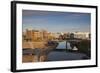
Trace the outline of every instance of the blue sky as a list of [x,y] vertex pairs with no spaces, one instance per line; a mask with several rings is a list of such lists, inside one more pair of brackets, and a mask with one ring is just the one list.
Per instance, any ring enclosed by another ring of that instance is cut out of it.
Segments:
[[30,28],[40,30],[44,29],[50,32],[73,32],[77,31],[86,32],[90,32],[91,18],[91,17],[90,13],[83,13],[67,12],[62,12],[48,11],[44,11],[28,10],[23,10],[22,14],[22,18],[23,30],[28,29],[26,28]]

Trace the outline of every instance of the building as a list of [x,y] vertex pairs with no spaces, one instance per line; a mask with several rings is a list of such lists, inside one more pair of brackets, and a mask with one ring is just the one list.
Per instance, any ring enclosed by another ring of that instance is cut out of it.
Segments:
[[55,34],[54,33],[55,39],[59,39],[60,33],[56,33]]
[[45,30],[40,30],[42,31],[36,30],[30,29],[32,30],[26,29],[25,33],[24,31],[23,34],[23,40],[26,41],[41,41],[45,40],[43,41],[51,40],[55,39],[55,33],[48,32]]
[[63,40],[64,39],[68,39],[68,38],[72,39],[76,39],[74,38],[79,39],[90,39],[91,38],[91,34],[88,32],[69,32],[67,33],[62,34],[64,35],[59,35],[59,38]]
[[48,40],[54,40],[55,38],[55,33],[48,32]]
[[48,32],[46,30],[42,30],[43,35],[43,39],[47,40],[48,38]]
[[89,39],[90,37],[90,33],[88,32],[74,32],[74,38],[85,39]]

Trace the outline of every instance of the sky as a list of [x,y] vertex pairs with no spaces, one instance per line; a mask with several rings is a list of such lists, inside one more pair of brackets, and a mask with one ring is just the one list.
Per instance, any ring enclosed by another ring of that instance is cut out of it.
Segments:
[[89,13],[84,13],[68,12],[61,12],[51,11],[47,11],[31,10],[23,10],[22,13],[22,19],[23,31],[25,31],[27,29],[31,29],[42,30],[46,30],[50,32],[56,32],[54,33],[59,32],[77,32],[75,31],[84,32],[90,32],[91,18],[91,14]]

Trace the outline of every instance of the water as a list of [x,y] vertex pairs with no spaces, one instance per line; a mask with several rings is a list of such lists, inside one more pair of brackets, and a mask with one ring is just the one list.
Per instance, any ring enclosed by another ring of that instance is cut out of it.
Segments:
[[59,42],[59,45],[55,48],[58,49],[66,49],[66,41],[62,41],[64,42]]
[[[71,46],[69,42],[67,42],[67,44],[66,44],[66,41],[63,41],[63,42],[59,42],[59,45],[56,47],[56,49],[66,49],[66,48],[70,50],[73,48]],[[67,45],[67,46],[66,46]]]
[[69,42],[67,42],[67,49],[71,50],[72,48]]
[[67,43],[66,45],[66,41],[62,41],[64,42],[59,42],[59,45],[55,48],[58,49],[63,49],[74,50],[75,51],[76,50],[77,52],[78,49],[75,45],[72,49],[71,44],[71,43],[67,41]]
[[58,49],[67,49],[65,48],[72,50],[70,49],[74,50],[76,50],[76,52],[72,52],[60,51],[61,50],[57,51],[53,51],[48,54],[48,61],[56,61],[69,60],[80,60],[84,58],[88,58],[85,54],[81,53],[78,53],[76,49],[79,49],[74,46],[74,48],[72,49],[72,47],[71,47],[69,42],[67,42],[67,48],[66,45],[66,41],[62,41],[64,42],[59,42],[59,45],[55,48]]
[[72,52],[74,53],[70,52],[66,52],[62,51],[64,52],[56,51],[52,51],[54,52],[49,53],[48,57],[48,61],[58,61],[71,60],[82,60],[84,58],[88,58],[85,54],[79,53]]

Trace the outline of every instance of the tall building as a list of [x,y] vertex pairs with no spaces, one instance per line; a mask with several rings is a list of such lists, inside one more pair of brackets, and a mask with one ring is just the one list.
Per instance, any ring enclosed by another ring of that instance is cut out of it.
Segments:
[[45,40],[43,41],[48,40],[52,40],[56,37],[54,35],[56,34],[49,32],[48,32],[45,30],[40,31],[38,30],[32,30],[26,29],[26,32],[23,32],[23,39],[26,41],[41,41]]
[[43,34],[43,39],[47,40],[48,38],[48,32],[46,30],[42,30]]

